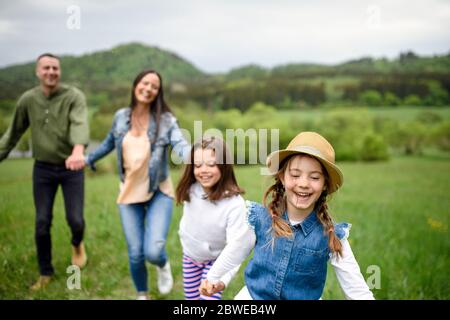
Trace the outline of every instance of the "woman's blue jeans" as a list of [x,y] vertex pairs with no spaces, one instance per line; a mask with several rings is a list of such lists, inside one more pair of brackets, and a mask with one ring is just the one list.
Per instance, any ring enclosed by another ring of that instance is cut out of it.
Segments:
[[173,199],[163,193],[158,189],[149,201],[141,203],[131,204],[119,204],[120,216],[128,247],[129,262],[131,274],[135,287],[138,292],[148,292],[146,260],[155,265],[162,267],[167,263],[167,256],[165,246],[172,215]]

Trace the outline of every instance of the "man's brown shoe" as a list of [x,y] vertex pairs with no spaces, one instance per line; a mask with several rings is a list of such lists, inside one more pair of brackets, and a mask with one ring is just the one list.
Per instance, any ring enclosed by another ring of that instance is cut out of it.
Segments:
[[71,259],[72,264],[77,266],[81,269],[85,267],[87,263],[87,256],[85,248],[83,242],[80,242],[79,246],[78,247],[72,246],[72,261]]
[[50,282],[52,278],[51,276],[40,275],[38,279],[30,288],[33,291],[37,291],[42,289],[46,287]]

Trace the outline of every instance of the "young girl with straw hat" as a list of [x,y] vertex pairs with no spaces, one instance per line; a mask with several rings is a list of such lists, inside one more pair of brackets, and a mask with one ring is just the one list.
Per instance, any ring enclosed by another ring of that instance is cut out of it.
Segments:
[[350,224],[345,223],[335,224],[330,215],[327,204],[328,197],[343,185],[343,176],[341,170],[336,166],[334,149],[326,139],[314,132],[302,132],[291,141],[286,149],[271,153],[267,159],[267,166],[274,179],[273,185],[268,188],[263,197],[264,206],[254,202],[247,201],[247,220],[248,228],[238,236],[234,240],[224,251],[209,272],[200,289],[203,294],[213,294],[217,287],[221,287],[220,280],[221,276],[244,261],[253,248],[255,253],[245,269],[245,286],[234,299],[290,300],[307,299],[320,299],[325,285],[328,259],[334,268],[340,285],[347,299],[374,299],[360,271],[347,239],[349,235]]

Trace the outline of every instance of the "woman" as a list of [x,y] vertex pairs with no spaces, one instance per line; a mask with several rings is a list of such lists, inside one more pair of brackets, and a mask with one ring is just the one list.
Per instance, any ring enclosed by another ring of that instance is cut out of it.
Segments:
[[86,163],[95,170],[94,163],[116,148],[120,181],[120,191],[117,200],[123,228],[127,242],[131,275],[140,300],[148,299],[147,269],[145,264],[146,260],[157,266],[158,282],[158,288],[161,294],[168,294],[174,285],[169,261],[166,254],[165,245],[171,219],[174,193],[168,169],[168,149],[170,145],[181,158],[189,153],[190,147],[184,138],[178,126],[177,121],[164,99],[161,75],[154,70],[143,70],[135,79],[132,87],[130,107],[119,109],[115,115],[111,129],[107,136],[98,148],[86,157]]

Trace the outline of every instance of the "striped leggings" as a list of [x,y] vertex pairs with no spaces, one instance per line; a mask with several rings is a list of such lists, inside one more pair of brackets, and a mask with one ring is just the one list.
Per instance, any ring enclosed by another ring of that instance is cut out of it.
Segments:
[[215,294],[210,297],[206,296],[200,294],[199,289],[202,279],[205,279],[208,272],[213,264],[215,260],[208,261],[204,262],[198,262],[193,260],[189,257],[183,254],[183,284],[185,299],[188,300],[220,300],[222,296],[222,291]]

